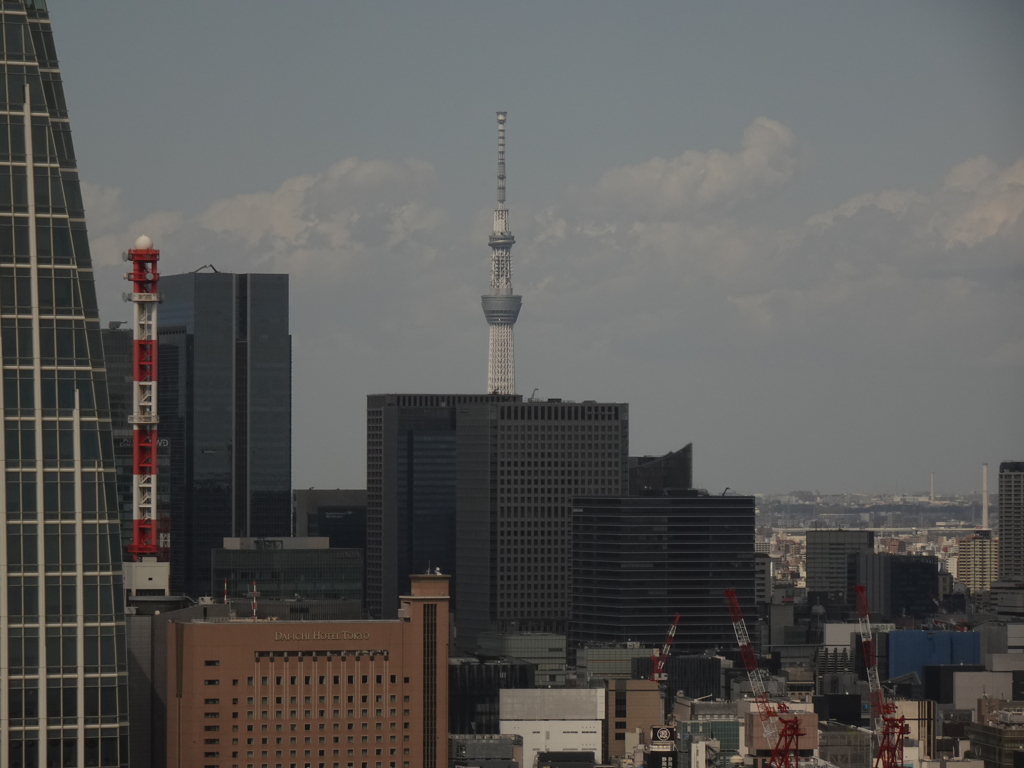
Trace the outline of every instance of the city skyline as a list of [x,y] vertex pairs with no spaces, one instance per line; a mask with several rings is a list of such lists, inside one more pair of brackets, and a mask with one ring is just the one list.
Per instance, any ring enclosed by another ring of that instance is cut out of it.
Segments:
[[[144,230],[162,248],[166,275],[212,262],[221,270],[289,272],[295,297],[295,486],[357,486],[365,475],[361,402],[370,391],[473,391],[486,338],[477,303],[486,289],[486,236],[492,227],[493,110],[509,109],[517,127],[508,160],[516,193],[517,285],[531,311],[518,322],[518,392],[631,402],[633,453],[659,455],[687,440],[697,445],[694,482],[715,490],[731,484],[742,492],[921,490],[934,470],[939,494],[980,490],[980,464],[1020,459],[1022,434],[1019,262],[1024,191],[1020,100],[1012,99],[1024,10],[1006,3],[971,10],[917,3],[824,9],[802,2],[743,12],[653,3],[634,15],[612,7],[586,13],[572,3],[546,14],[530,3],[508,20],[526,56],[495,91],[483,66],[496,10],[454,3],[431,19],[414,9],[397,21],[371,9],[331,10],[311,5],[300,16],[265,4],[257,14],[204,5],[199,26],[190,7],[79,5],[55,0],[58,44],[77,80],[71,92],[104,320],[125,320],[119,253]],[[250,42],[270,35],[290,55],[267,71]],[[142,103],[157,116],[141,131],[126,119]],[[115,45],[128,56],[146,50],[131,69],[109,54]],[[196,51],[188,63],[171,57],[183,39]],[[270,93],[284,108],[271,115],[263,107]],[[683,392],[678,418],[661,418]],[[300,127],[283,116],[304,113]]]

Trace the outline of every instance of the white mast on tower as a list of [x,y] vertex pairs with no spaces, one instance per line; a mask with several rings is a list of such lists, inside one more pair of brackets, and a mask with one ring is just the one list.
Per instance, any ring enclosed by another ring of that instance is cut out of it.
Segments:
[[511,247],[515,242],[509,228],[509,213],[505,205],[505,132],[506,112],[498,112],[498,204],[494,214],[494,229],[488,240],[492,250],[490,294],[482,296],[481,302],[489,327],[488,393],[515,394],[514,349],[513,328],[521,308],[522,296],[512,294],[512,276]]

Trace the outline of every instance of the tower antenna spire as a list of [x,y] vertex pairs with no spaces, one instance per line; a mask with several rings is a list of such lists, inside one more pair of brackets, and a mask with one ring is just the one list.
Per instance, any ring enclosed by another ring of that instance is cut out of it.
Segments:
[[511,247],[515,241],[509,229],[509,212],[505,205],[506,180],[505,169],[505,127],[507,112],[498,111],[497,116],[498,130],[497,208],[494,213],[494,227],[489,239],[491,253],[491,270],[490,293],[481,297],[482,307],[489,326],[488,393],[515,394],[514,351],[513,328],[521,308],[522,297],[512,293],[512,276]]

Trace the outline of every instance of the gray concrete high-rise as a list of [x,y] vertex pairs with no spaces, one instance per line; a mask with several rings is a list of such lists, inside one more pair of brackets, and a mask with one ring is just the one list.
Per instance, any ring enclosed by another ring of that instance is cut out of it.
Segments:
[[2,394],[5,438],[1,446],[6,490],[0,498],[0,521],[6,541],[0,549],[0,766],[128,766],[127,672],[120,539],[107,386],[89,244],[61,74],[55,53],[49,15],[44,0],[0,3],[0,25],[6,76],[0,88],[0,352],[3,367]]
[[171,525],[171,589],[195,597],[209,593],[211,553],[227,537],[286,537],[291,532],[291,345],[287,275],[195,272],[161,278],[162,302],[159,319],[159,392],[160,436],[169,459],[168,471],[160,475],[169,492],[168,508]]
[[628,404],[568,401],[524,402],[516,395],[375,395],[368,397],[367,474],[368,507],[367,566],[368,607],[372,616],[388,617],[396,605],[401,565],[413,573],[429,565],[452,569],[454,586],[454,607],[460,648],[472,648],[478,633],[484,630],[566,632],[570,605],[571,508],[574,496],[623,496],[628,485]]

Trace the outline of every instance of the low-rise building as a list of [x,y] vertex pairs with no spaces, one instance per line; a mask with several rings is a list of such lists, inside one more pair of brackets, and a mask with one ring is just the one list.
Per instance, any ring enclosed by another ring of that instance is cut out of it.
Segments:
[[523,736],[523,766],[533,766],[538,752],[567,751],[593,751],[599,762],[603,762],[602,738],[606,708],[606,692],[604,688],[587,689],[558,689],[504,690],[500,692],[501,733]]
[[167,766],[174,768],[224,768],[287,764],[348,768],[367,762],[387,768],[445,768],[448,763],[448,667],[449,641],[448,576],[411,575],[412,594],[402,598],[398,619],[385,621],[309,622],[198,618],[167,625]]
[[535,684],[540,687],[561,687],[565,685],[568,667],[566,635],[538,632],[481,632],[478,636],[477,654],[481,656],[495,658],[512,658],[526,660],[535,666]]
[[449,736],[450,768],[523,768],[523,741],[521,736],[509,734],[483,734],[475,735],[464,734]]
[[1015,756],[1024,752],[1024,710],[1003,710],[984,724],[973,723],[967,726],[966,735],[971,743],[971,752],[975,758],[983,760],[985,768],[1019,768]]
[[604,748],[605,759],[621,758],[627,754],[627,736],[638,729],[645,734],[653,727],[664,723],[665,706],[658,683],[647,680],[630,680],[618,679],[607,681],[606,711],[607,739]]

